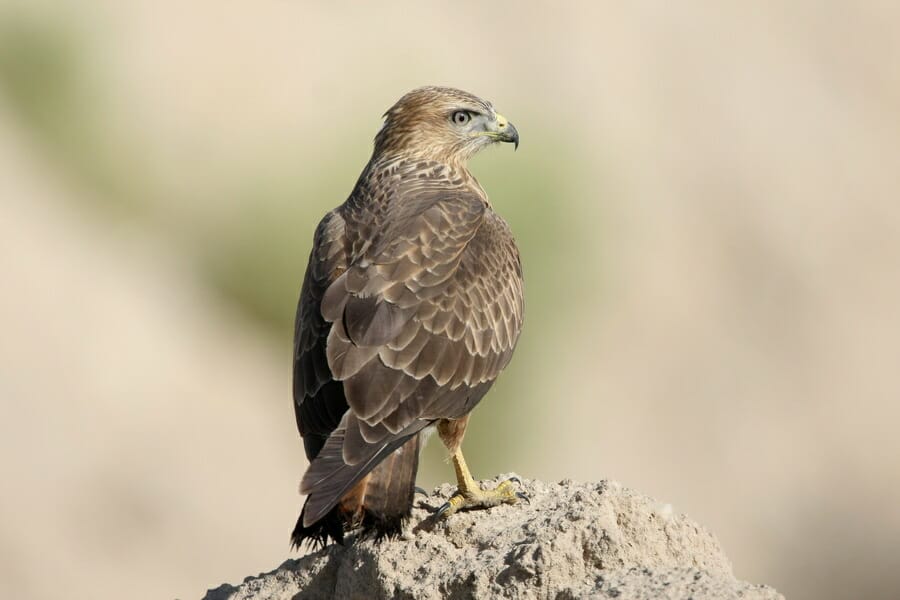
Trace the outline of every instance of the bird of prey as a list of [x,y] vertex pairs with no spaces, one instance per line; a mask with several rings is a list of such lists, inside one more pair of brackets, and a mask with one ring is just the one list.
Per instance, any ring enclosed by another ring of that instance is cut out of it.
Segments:
[[384,114],[384,124],[376,136],[373,154],[346,201],[326,215],[316,229],[295,322],[293,392],[296,421],[310,463],[300,485],[300,493],[308,495],[292,535],[292,545],[344,543],[344,532],[357,527],[378,539],[399,534],[412,507],[421,435],[433,426],[452,454],[459,490],[440,510],[445,517],[459,510],[515,503],[518,497],[513,481],[503,481],[495,490],[483,490],[470,473],[460,448],[469,415],[510,360],[523,324],[524,304],[522,270],[518,251],[508,224],[495,213],[483,189],[467,169],[467,160],[480,150],[497,142],[519,143],[518,130],[487,101],[452,87],[422,87],[406,94]]

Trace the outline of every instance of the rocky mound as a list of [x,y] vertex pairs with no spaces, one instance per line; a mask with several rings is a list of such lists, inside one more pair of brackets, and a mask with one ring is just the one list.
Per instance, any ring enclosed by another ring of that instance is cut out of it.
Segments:
[[317,599],[424,599],[545,598],[563,599],[598,598],[636,599],[679,598],[708,599],[717,598],[768,599],[784,598],[771,588],[735,580],[730,563],[713,535],[685,516],[674,514],[671,507],[609,481],[587,484],[565,481],[555,484],[524,480],[520,488],[530,496],[530,502],[479,511],[458,513],[441,522],[431,515],[455,490],[451,485],[439,486],[431,497],[419,496],[404,538],[378,543],[362,541],[344,547],[332,546],[295,560],[289,560],[272,572],[248,578],[238,586],[225,584],[207,593],[206,600]]

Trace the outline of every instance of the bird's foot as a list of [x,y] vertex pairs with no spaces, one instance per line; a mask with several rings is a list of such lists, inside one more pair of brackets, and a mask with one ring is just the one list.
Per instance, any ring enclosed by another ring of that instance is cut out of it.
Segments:
[[470,485],[460,487],[454,495],[437,510],[436,517],[445,518],[461,510],[465,510],[494,507],[503,504],[514,504],[521,500],[528,501],[528,496],[521,492],[516,491],[516,485],[522,482],[517,478],[513,477],[498,484],[496,488],[488,490],[483,489],[479,484],[473,481]]

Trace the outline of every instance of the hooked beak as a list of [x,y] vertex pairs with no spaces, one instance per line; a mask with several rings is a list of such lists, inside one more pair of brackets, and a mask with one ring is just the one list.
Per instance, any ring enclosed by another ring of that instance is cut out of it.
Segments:
[[503,115],[496,113],[496,138],[500,141],[514,143],[514,149],[517,149],[519,144],[519,135],[517,130],[514,125],[507,120]]

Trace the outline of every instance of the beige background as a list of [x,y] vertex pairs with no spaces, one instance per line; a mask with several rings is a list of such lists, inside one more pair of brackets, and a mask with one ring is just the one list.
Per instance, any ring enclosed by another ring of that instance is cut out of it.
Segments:
[[[806,2],[454,3],[363,5],[277,1],[5,0],[0,6],[0,458],[0,596],[7,598],[197,598],[209,587],[274,567],[289,556],[288,537],[300,503],[295,489],[304,465],[290,407],[290,321],[316,218],[344,199],[366,159],[382,111],[412,86],[435,83],[459,86],[492,100],[523,134],[519,152],[500,147],[475,160],[472,167],[520,239],[527,278],[527,325],[515,361],[474,417],[467,443],[476,476],[508,471],[549,480],[612,478],[672,504],[715,531],[742,578],[772,584],[791,598],[896,598],[900,584],[900,444],[895,433],[900,412],[900,47],[897,3]],[[419,478],[427,486],[453,477],[432,443]]]

